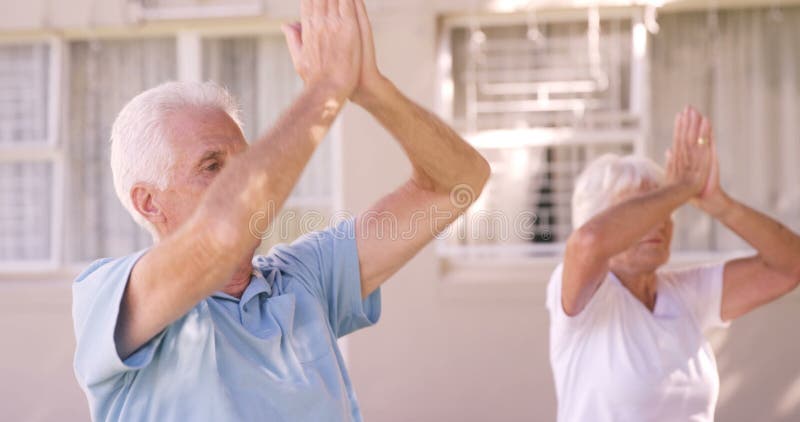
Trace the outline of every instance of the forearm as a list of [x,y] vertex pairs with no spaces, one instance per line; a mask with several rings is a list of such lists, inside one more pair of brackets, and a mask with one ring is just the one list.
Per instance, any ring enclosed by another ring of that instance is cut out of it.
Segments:
[[764,214],[757,211],[722,193],[716,201],[715,212],[711,215],[738,235],[755,249],[767,265],[773,269],[791,277],[800,277],[800,237],[782,224]]
[[571,238],[579,237],[579,244],[588,244],[592,254],[598,256],[602,259],[607,259],[625,250],[638,241],[657,225],[670,218],[672,213],[691,198],[694,192],[693,188],[685,184],[671,184],[657,190],[628,199],[605,210],[590,220],[577,230]]
[[243,153],[233,158],[210,186],[194,217],[197,226],[211,232],[208,242],[218,244],[209,246],[210,251],[218,251],[215,266],[225,263],[234,266],[239,264],[243,255],[251,252],[261,241],[251,224],[258,221],[257,231],[263,231],[272,221],[283,205],[317,146],[321,142],[345,101],[332,94],[333,90],[323,86],[312,86],[306,88],[270,131]]
[[471,187],[476,193],[481,190],[489,175],[489,165],[483,157],[444,122],[433,114],[408,99],[388,80],[383,79],[378,88],[374,89],[368,97],[358,103],[374,116],[398,141],[408,156],[414,169],[414,177],[416,182],[429,190],[448,193],[457,185],[465,184]]

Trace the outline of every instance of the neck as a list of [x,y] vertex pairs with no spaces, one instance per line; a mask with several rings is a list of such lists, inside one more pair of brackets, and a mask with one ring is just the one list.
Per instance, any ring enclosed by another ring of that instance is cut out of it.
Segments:
[[[252,253],[248,258],[242,261],[223,288],[220,291],[232,296],[240,299],[245,289],[249,286],[253,270],[252,261]],[[151,232],[153,238],[154,244],[158,243],[162,237],[161,233],[169,233],[166,227],[158,227],[157,229]]]
[[240,265],[233,274],[228,282],[221,291],[233,297],[240,298],[250,282],[253,269],[250,259],[246,262]]
[[623,270],[611,270],[626,288],[652,312],[655,306],[657,291],[657,278],[655,272],[637,273],[631,272],[627,272]]

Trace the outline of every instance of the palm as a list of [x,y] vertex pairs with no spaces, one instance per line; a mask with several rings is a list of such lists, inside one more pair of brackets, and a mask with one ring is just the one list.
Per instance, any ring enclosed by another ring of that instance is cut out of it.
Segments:
[[710,171],[708,180],[704,188],[698,197],[702,200],[713,196],[718,193],[720,189],[719,172],[719,163],[717,158],[716,149],[716,145],[712,143],[712,165]]

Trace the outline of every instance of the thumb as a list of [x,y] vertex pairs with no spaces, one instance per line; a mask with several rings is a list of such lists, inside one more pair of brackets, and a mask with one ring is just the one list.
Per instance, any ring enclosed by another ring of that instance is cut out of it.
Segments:
[[298,64],[299,66],[302,50],[302,29],[300,23],[295,23],[290,25],[286,24],[282,25],[281,29],[286,39],[288,48],[291,58],[296,70],[299,70]]

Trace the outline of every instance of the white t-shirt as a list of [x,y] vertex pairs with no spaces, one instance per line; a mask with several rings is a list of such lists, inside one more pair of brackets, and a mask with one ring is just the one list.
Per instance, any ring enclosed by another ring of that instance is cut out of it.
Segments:
[[704,334],[709,328],[726,326],[721,317],[722,276],[724,263],[678,271],[658,271],[657,299],[652,313],[610,272],[584,310],[573,318],[565,314],[561,302],[562,264],[554,271],[548,287],[547,306],[551,316],[550,339],[550,356],[557,392],[559,422],[673,422],[712,422],[719,391],[719,379],[713,351]]

